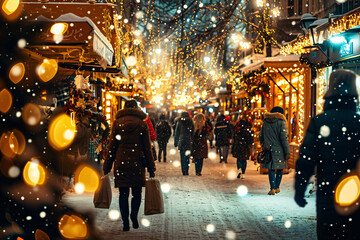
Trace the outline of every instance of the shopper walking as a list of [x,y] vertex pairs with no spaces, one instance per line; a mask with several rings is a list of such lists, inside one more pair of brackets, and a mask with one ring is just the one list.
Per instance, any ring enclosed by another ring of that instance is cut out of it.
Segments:
[[[360,235],[360,220],[359,199],[355,200],[351,206],[350,202],[341,205],[336,201],[335,197],[338,193],[336,189],[337,184],[343,179],[350,176],[360,177],[356,173],[356,167],[360,157],[360,116],[357,111],[358,93],[356,90],[356,75],[350,70],[337,70],[330,75],[329,84],[329,88],[325,94],[324,112],[311,119],[304,139],[300,151],[299,158],[296,163],[295,190],[295,201],[300,207],[304,207],[307,203],[303,196],[310,178],[314,173],[316,168],[317,181],[316,202],[317,226],[317,235],[318,239],[359,239]],[[354,196],[359,189],[353,188],[348,188],[349,193],[343,192],[343,196]]]
[[214,127],[212,122],[214,121],[210,120],[210,118],[206,117],[206,124],[205,124],[208,129],[208,137],[207,137],[209,141],[210,147],[210,148],[214,148],[213,144],[214,136],[214,131],[213,133]]
[[138,108],[135,100],[130,100],[125,102],[125,108],[116,114],[116,120],[113,122],[107,156],[104,163],[103,170],[105,175],[109,173],[114,162],[115,187],[119,188],[119,201],[120,211],[123,223],[123,231],[129,231],[129,204],[128,200],[130,187],[132,192],[130,218],[135,229],[139,227],[137,217],[141,202],[141,193],[142,189],[145,185],[145,164],[152,178],[154,176],[155,166],[151,146],[149,131],[147,125],[144,121],[147,115]]
[[262,149],[270,149],[271,151],[272,158],[270,162],[263,165],[263,167],[269,169],[269,174],[270,190],[268,193],[269,195],[273,195],[280,192],[280,185],[283,173],[283,169],[287,169],[287,162],[290,157],[290,153],[286,123],[286,121],[283,108],[277,106],[271,109],[270,113],[265,113],[262,127],[260,131],[259,138]]
[[182,112],[180,117],[178,121],[177,121],[174,138],[174,144],[176,148],[177,146],[180,152],[181,162],[181,167],[182,173],[185,177],[185,175],[189,175],[188,171],[189,167],[189,160],[191,152],[194,130],[194,126],[193,122],[190,117],[188,112]]
[[214,129],[215,139],[216,143],[215,144],[219,151],[220,159],[220,163],[224,162],[227,163],[228,154],[229,150],[230,140],[232,138],[232,134],[230,125],[226,122],[225,118],[226,117],[222,114],[217,117],[217,121],[215,125],[215,131]]
[[231,154],[232,152],[233,157],[237,159],[237,164],[238,174],[237,178],[241,178],[244,179],[245,177],[245,173],[247,165],[247,160],[251,156],[251,152],[253,141],[253,135],[251,129],[251,123],[247,121],[247,117],[246,116],[242,116],[236,124],[234,128],[233,140],[232,145],[232,149]]
[[200,113],[199,113],[194,116],[193,120],[194,124],[194,138],[193,143],[192,156],[195,161],[195,167],[196,175],[198,176],[202,176],[201,171],[202,171],[203,163],[203,159],[208,157],[208,152],[207,139],[208,131],[210,130],[206,124],[206,119],[204,114]]
[[169,124],[166,120],[165,114],[163,113],[162,113],[159,118],[160,121],[159,122],[156,126],[156,132],[157,140],[159,148],[158,157],[159,162],[161,162],[161,157],[163,152],[163,161],[166,162],[166,157],[167,151],[166,153],[167,144],[171,136],[171,128]]

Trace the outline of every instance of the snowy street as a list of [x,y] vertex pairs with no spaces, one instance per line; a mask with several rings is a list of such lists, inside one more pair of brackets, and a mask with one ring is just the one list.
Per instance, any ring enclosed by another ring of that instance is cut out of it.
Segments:
[[[142,202],[139,215],[140,229],[131,228],[129,232],[123,232],[121,218],[115,221],[110,219],[108,215],[110,210],[119,210],[118,195],[118,189],[113,189],[113,198],[110,209],[94,209],[91,194],[78,195],[74,193],[68,193],[63,200],[79,210],[94,212],[99,230],[104,239],[217,239],[316,239],[315,194],[307,198],[308,204],[305,208],[298,207],[293,200],[294,171],[292,168],[290,173],[284,176],[280,187],[281,192],[274,196],[266,195],[269,190],[268,175],[259,174],[257,167],[252,161],[248,161],[245,180],[236,178],[236,159],[229,155],[228,164],[219,163],[219,157],[204,160],[202,176],[195,176],[194,162],[190,164],[189,176],[182,176],[180,168],[175,162],[180,161],[179,153],[174,154],[174,148],[172,142],[168,146],[168,163],[156,162],[156,176],[162,184],[169,183],[170,191],[164,194],[165,214],[146,216],[143,213],[145,189],[143,187]],[[237,188],[242,185],[248,188],[248,194],[242,197],[237,194]],[[211,149],[208,154],[215,156],[215,149]]]

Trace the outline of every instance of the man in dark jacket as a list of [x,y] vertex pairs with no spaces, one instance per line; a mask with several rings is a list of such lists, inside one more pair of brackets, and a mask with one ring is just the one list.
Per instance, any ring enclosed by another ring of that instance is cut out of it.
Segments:
[[161,162],[161,155],[163,151],[163,157],[164,157],[163,161],[166,162],[166,152],[167,144],[171,135],[171,128],[169,124],[165,119],[165,115],[166,114],[162,113],[159,118],[160,122],[156,125],[156,131],[157,141],[159,146],[159,150],[158,157],[159,162]]
[[[103,169],[105,175],[109,173],[114,162],[115,187],[118,187],[120,192],[119,201],[120,210],[123,223],[123,231],[129,231],[129,205],[128,200],[130,187],[132,188],[131,211],[130,218],[135,229],[139,227],[137,219],[138,212],[140,207],[142,186],[145,187],[145,164],[150,174],[150,178],[154,176],[155,167],[154,160],[151,148],[151,143],[147,124],[143,120],[148,116],[138,108],[135,100],[130,100],[125,102],[125,109],[119,111],[116,115],[116,120],[113,122],[107,156],[104,163]],[[146,158],[146,163],[142,160]]]
[[[304,194],[307,185],[316,168],[317,180],[316,204],[317,218],[317,233],[318,239],[359,239],[360,233],[360,221],[359,198],[355,199],[351,202],[341,202],[336,196],[340,196],[340,190],[336,187],[343,178],[350,177],[359,177],[355,172],[356,166],[359,160],[360,154],[360,115],[356,112],[358,94],[356,90],[356,75],[352,72],[348,70],[337,70],[330,75],[329,88],[324,97],[325,101],[324,112],[311,119],[301,148],[299,158],[296,163],[295,190],[295,201],[300,207],[304,207],[307,203],[304,198]],[[359,191],[359,188],[346,188],[342,191],[350,191],[349,193],[341,192],[343,196],[350,195]]]
[[189,167],[189,160],[191,152],[194,130],[194,125],[192,120],[190,117],[188,112],[182,112],[180,117],[178,121],[177,122],[174,137],[174,144],[176,148],[177,146],[180,152],[181,162],[181,169],[184,176],[190,174],[188,173]]
[[225,117],[222,113],[221,115],[217,117],[217,121],[215,125],[215,129],[214,132],[215,136],[216,146],[219,150],[220,158],[220,163],[224,161],[226,164],[227,162],[228,154],[229,150],[230,140],[232,137],[232,133],[230,125],[226,122]]

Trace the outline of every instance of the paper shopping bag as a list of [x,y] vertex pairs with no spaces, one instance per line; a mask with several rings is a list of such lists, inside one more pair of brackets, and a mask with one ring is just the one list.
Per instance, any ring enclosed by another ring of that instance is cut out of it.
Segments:
[[111,204],[112,198],[112,191],[109,176],[107,176],[102,179],[100,179],[99,186],[97,190],[94,195],[93,201],[95,208],[104,208],[109,209]]
[[150,179],[146,181],[145,186],[145,203],[144,214],[147,215],[157,214],[164,213],[164,205],[162,193],[159,180],[155,179]]

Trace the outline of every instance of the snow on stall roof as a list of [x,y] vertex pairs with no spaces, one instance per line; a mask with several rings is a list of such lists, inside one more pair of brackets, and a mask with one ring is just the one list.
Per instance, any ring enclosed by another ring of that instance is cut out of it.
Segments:
[[241,72],[248,73],[252,71],[258,70],[259,69],[263,66],[264,62],[263,60],[259,60],[259,61],[253,63],[247,66],[242,68],[241,70],[243,71]]
[[264,62],[280,62],[285,61],[283,62],[288,62],[292,61],[297,62],[299,61],[301,55],[287,55],[285,56],[279,55],[275,57],[269,57],[264,59]]

